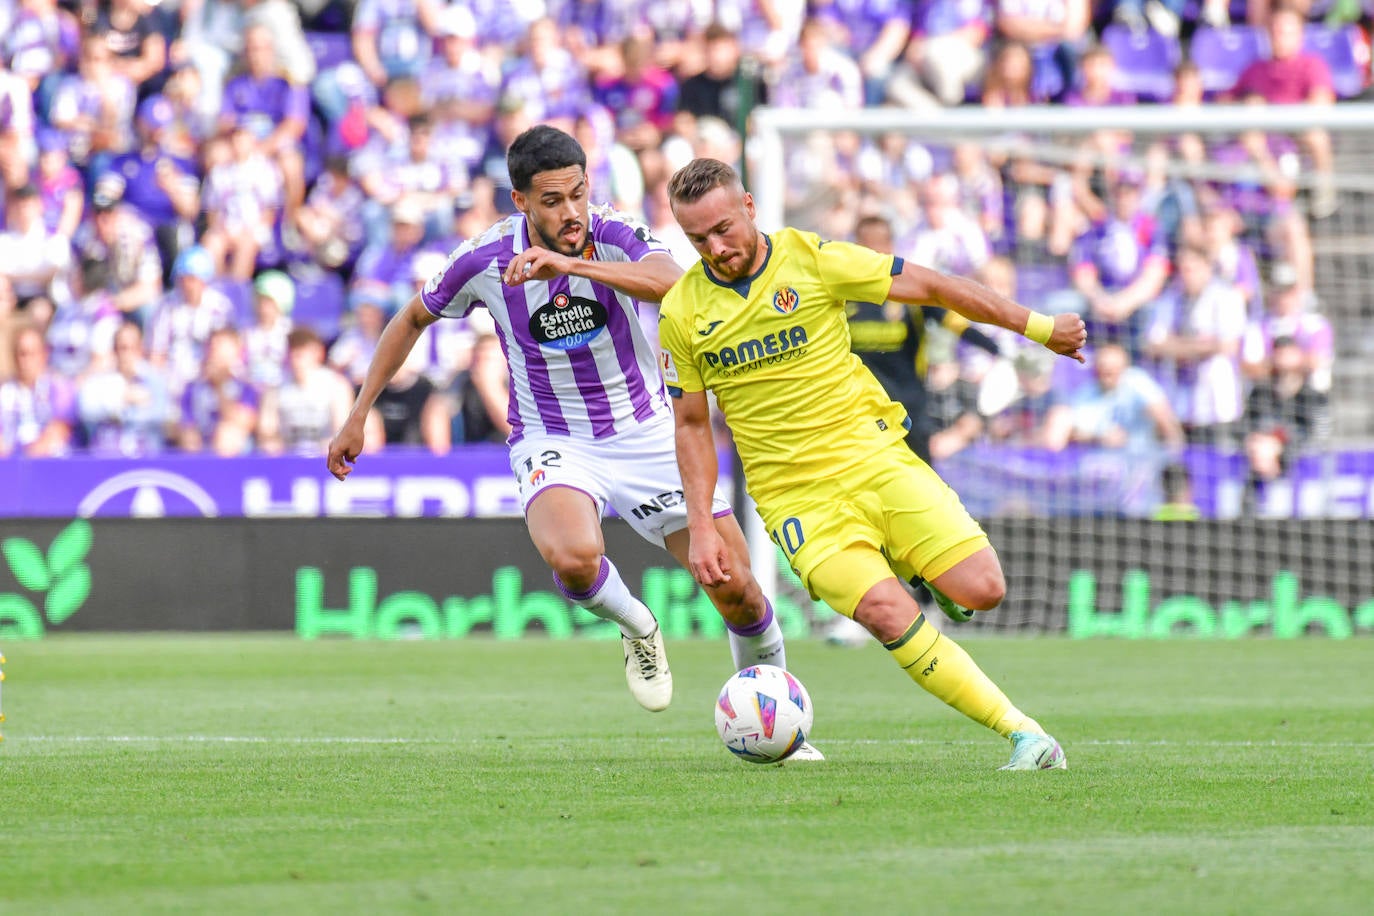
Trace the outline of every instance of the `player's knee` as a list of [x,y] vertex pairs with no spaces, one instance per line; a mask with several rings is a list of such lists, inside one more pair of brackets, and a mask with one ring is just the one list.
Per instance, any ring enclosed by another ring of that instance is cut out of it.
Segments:
[[735,627],[748,627],[761,622],[767,614],[768,606],[761,589],[751,575],[741,575],[737,570],[732,576],[731,581],[718,586],[705,589],[708,596],[723,619]]
[[1004,576],[1000,568],[995,567],[973,578],[968,584],[966,599],[961,603],[968,609],[978,611],[989,611],[999,606],[1005,596],[1006,588]]
[[899,588],[895,590],[874,588],[861,599],[853,614],[854,619],[867,629],[871,634],[884,643],[891,642],[902,637],[910,627],[920,610],[905,591]]
[[568,591],[579,593],[590,591],[595,584],[601,569],[602,552],[594,547],[561,546],[548,551],[544,558],[556,577]]

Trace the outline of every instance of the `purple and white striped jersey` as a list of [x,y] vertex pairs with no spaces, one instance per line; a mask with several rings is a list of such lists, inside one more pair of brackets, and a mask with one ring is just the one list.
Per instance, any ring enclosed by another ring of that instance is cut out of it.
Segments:
[[[637,300],[608,286],[574,275],[508,286],[501,279],[510,260],[531,245],[524,215],[516,213],[456,248],[445,267],[422,289],[421,301],[433,315],[460,318],[480,305],[489,309],[510,368],[509,442],[513,444],[532,434],[571,436],[604,441],[654,419],[671,415],[654,352],[640,328]],[[637,262],[651,254],[671,255],[643,224],[607,207],[591,206],[585,257],[606,261]]]

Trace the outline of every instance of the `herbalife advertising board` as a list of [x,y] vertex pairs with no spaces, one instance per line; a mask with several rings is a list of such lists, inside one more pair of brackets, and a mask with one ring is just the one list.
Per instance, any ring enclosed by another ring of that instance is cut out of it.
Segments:
[[[166,519],[0,520],[0,640],[70,631],[294,631],[304,638],[461,638],[472,637],[615,638],[614,629],[565,601],[555,590],[519,519]],[[1079,638],[1353,637],[1374,634],[1374,530],[1361,521],[1152,523],[1102,519],[1028,520],[997,521],[987,526],[1008,573],[1008,597],[1003,607],[966,628],[1066,634]],[[626,579],[657,612],[669,637],[723,637],[722,623],[689,575],[635,536],[623,522],[607,522],[607,546]],[[803,637],[829,618],[785,570],[775,605],[788,636]]]

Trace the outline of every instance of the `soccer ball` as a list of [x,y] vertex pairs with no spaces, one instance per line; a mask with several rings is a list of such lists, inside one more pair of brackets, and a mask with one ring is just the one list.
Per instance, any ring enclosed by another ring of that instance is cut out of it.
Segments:
[[715,706],[715,720],[719,736],[729,751],[744,760],[759,763],[771,763],[784,760],[805,743],[813,725],[813,711],[807,690],[796,677],[783,669],[769,665],[757,665],[742,669],[729,678],[720,692]]

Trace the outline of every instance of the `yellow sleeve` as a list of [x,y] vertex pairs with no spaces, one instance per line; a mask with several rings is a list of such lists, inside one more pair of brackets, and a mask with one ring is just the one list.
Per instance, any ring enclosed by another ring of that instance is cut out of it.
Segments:
[[894,277],[901,269],[902,259],[886,254],[881,254],[861,245],[842,241],[825,241],[810,233],[808,239],[813,248],[817,272],[831,297],[840,301],[885,302]]
[[704,390],[704,384],[694,362],[690,347],[691,336],[686,325],[674,311],[667,308],[669,302],[665,300],[659,316],[659,339],[661,350],[660,363],[664,381],[671,396],[679,397],[683,391],[695,392]]

